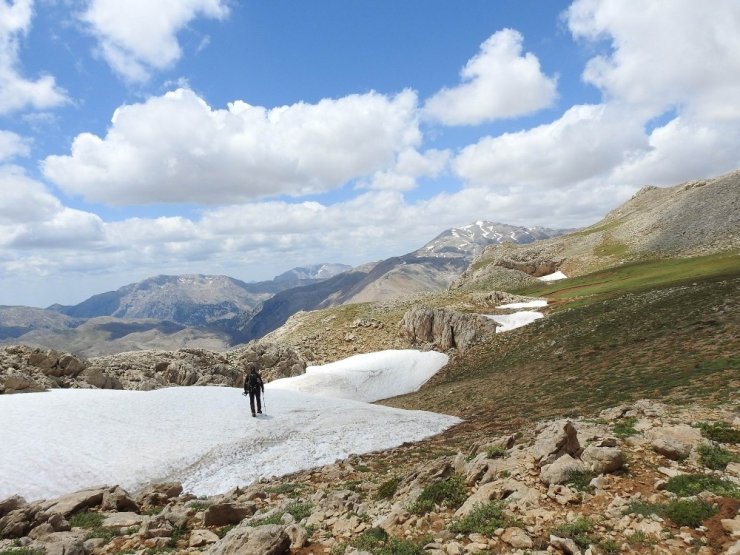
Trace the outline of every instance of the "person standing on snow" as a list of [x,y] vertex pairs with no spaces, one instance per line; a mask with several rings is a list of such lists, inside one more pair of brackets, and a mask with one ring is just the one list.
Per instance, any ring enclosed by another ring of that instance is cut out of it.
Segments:
[[[255,417],[257,413],[262,414],[261,399],[261,395],[264,391],[264,384],[262,379],[258,372],[255,365],[251,365],[250,371],[245,378],[244,385],[244,395],[249,395],[250,405],[252,416]],[[255,399],[256,398],[257,409],[255,413]]]

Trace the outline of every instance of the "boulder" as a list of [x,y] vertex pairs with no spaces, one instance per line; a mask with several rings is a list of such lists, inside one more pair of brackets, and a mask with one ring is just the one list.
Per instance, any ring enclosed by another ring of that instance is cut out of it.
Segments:
[[243,519],[254,514],[256,510],[256,506],[252,503],[246,504],[239,504],[228,502],[223,503],[218,503],[210,505],[205,511],[203,519],[204,526],[221,526],[241,523]]
[[0,519],[6,515],[10,512],[18,509],[22,507],[27,505],[25,498],[15,495],[0,501]]
[[554,535],[550,535],[549,540],[550,545],[554,548],[567,555],[581,555],[581,551],[578,547],[575,541],[569,538],[562,538]]
[[564,455],[569,455],[573,457],[579,456],[580,446],[577,435],[577,431],[572,422],[568,420],[557,420],[541,427],[533,448],[533,454],[536,461],[541,467],[552,463]]
[[100,506],[104,495],[109,488],[94,488],[80,491],[41,503],[41,509],[47,512],[55,512],[59,513],[65,517],[68,517],[83,510]]
[[85,369],[82,375],[88,384],[94,387],[102,389],[123,389],[123,385],[119,379],[108,375],[100,368],[94,366]]
[[118,486],[115,486],[104,493],[101,505],[101,509],[105,511],[116,511],[123,512],[127,511],[138,512],[139,508],[138,504],[131,498],[127,492]]
[[586,447],[581,455],[581,459],[591,471],[597,474],[601,474],[613,472],[623,467],[625,459],[622,449],[616,446],[616,440],[611,438],[593,443]]
[[165,483],[151,484],[139,493],[136,498],[136,502],[141,506],[160,506],[165,504],[171,499],[179,496],[183,492],[182,484],[178,482],[167,482]]
[[38,545],[31,544],[33,548],[43,549],[42,553],[46,555],[88,555],[89,552],[85,546],[87,531],[83,530],[78,530],[67,532],[58,532],[50,534],[44,537],[42,544]]
[[148,518],[143,521],[139,535],[143,538],[166,538],[171,537],[174,530],[172,525],[164,516],[160,514]]
[[540,476],[540,480],[547,485],[554,484],[561,484],[567,482],[572,472],[586,471],[586,466],[580,461],[575,459],[568,454],[566,454],[556,460],[551,464],[546,465],[541,468]]
[[308,542],[308,535],[307,531],[304,527],[297,524],[292,524],[285,527],[285,532],[290,539],[290,549],[302,549]]
[[118,512],[110,514],[106,517],[101,526],[105,528],[128,528],[141,525],[148,517],[144,515],[140,515],[133,512]]
[[676,426],[665,426],[654,428],[649,432],[648,436],[651,442],[651,446],[655,452],[663,455],[672,460],[681,460],[685,459],[690,455],[692,450],[703,440],[700,431],[688,425],[678,425]]
[[289,552],[291,541],[283,526],[277,525],[268,525],[258,527],[238,526],[229,531],[224,538],[209,548],[206,555],[242,555],[246,554],[275,555],[283,555]]
[[188,546],[194,548],[203,547],[218,542],[220,538],[212,531],[205,529],[198,529],[192,531],[189,538]]
[[530,549],[534,546],[532,540],[523,529],[516,527],[511,527],[505,529],[501,537],[501,540],[516,549]]
[[0,378],[0,392],[7,394],[22,392],[36,392],[45,390],[44,386],[38,383],[30,376],[24,373],[13,373]]

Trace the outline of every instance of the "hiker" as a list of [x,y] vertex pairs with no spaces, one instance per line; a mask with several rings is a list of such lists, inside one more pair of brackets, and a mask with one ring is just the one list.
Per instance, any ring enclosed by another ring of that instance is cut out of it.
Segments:
[[[250,371],[245,378],[244,385],[244,395],[249,395],[250,405],[252,416],[256,418],[256,413],[262,414],[261,399],[261,395],[264,391],[264,384],[262,379],[257,370],[256,366],[251,365]],[[256,396],[257,410],[255,413],[255,398]]]

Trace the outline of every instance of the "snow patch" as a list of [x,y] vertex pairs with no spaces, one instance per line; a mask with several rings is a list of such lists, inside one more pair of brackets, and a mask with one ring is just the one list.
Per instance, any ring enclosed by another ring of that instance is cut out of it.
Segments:
[[530,324],[536,320],[544,317],[544,313],[533,311],[521,311],[512,314],[504,315],[484,315],[488,318],[493,320],[499,325],[496,330],[496,333],[499,333],[508,331]]
[[568,277],[561,271],[556,271],[556,272],[537,278],[538,280],[546,282],[555,281],[565,279]]
[[421,352],[413,350],[389,350],[376,353],[358,355],[326,365],[308,367],[304,375],[272,381],[271,386],[276,389],[308,393],[336,398],[370,402],[416,391],[449,361],[447,355],[435,351]]
[[[3,447],[0,451],[0,500],[16,493],[30,499],[48,498],[92,486],[118,484],[132,492],[152,481],[181,480],[186,490],[200,496],[225,492],[237,485],[245,485],[261,477],[284,474],[329,463],[349,455],[385,449],[434,435],[461,421],[457,418],[428,412],[400,410],[342,398],[348,394],[361,398],[393,395],[419,386],[446,362],[444,355],[395,350],[356,357],[312,371],[313,376],[333,376],[339,385],[320,382],[311,383],[293,378],[267,384],[265,415],[252,419],[247,401],[240,389],[223,387],[177,387],[151,391],[67,390],[0,396]],[[295,390],[302,387],[312,390],[314,395]]]
[[534,300],[532,301],[522,302],[500,305],[496,308],[503,309],[531,308],[536,308],[543,307],[547,306],[547,300]]

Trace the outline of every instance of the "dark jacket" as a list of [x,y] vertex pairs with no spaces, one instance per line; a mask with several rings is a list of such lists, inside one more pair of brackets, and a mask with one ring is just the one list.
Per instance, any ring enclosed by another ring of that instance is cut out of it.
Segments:
[[261,377],[256,370],[252,370],[245,378],[244,385],[244,389],[245,393],[258,393],[264,391],[264,385],[263,381]]

